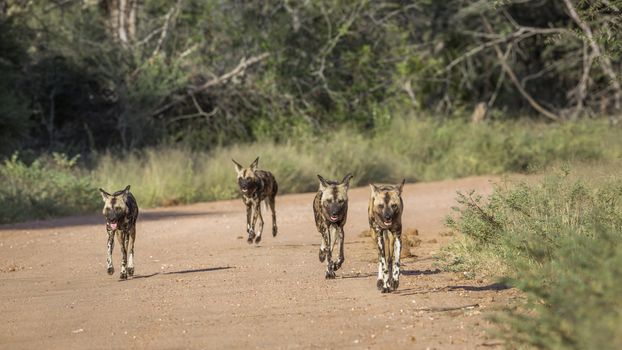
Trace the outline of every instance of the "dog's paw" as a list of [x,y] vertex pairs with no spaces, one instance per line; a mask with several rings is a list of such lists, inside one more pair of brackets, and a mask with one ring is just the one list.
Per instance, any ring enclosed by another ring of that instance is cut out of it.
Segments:
[[319,251],[319,260],[320,262],[324,262],[326,258],[326,251],[325,251],[321,249]]
[[252,244],[255,238],[255,233],[253,231],[249,231],[248,236],[247,242],[248,244]]
[[114,274],[115,270],[114,267],[108,267],[107,272],[110,275]]
[[341,259],[336,262],[334,262],[333,266],[333,270],[337,271],[338,270],[340,269],[342,265],[345,260],[346,259]]
[[127,272],[129,276],[133,276],[134,274],[134,267],[129,267],[128,269],[127,267]]
[[262,238],[262,236],[257,236],[254,241],[256,245],[257,244],[260,243],[260,242]]
[[377,289],[381,291],[383,290],[384,286],[383,280],[382,279],[378,279],[377,282]]
[[325,279],[334,279],[336,276],[335,272],[333,271],[326,271],[325,274]]

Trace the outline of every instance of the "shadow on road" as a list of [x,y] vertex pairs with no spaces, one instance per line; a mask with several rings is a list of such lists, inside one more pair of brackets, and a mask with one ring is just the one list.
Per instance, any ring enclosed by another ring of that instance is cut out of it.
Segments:
[[494,283],[489,285],[483,286],[469,286],[465,285],[451,286],[447,286],[446,289],[452,291],[456,290],[475,291],[497,291],[510,289],[511,287],[505,284],[501,283]]
[[225,267],[216,267],[210,268],[196,269],[182,270],[178,271],[174,271],[162,273],[163,275],[180,274],[194,273],[203,272],[208,272],[220,270],[224,270],[233,268],[234,267],[227,266]]
[[345,274],[340,277],[337,278],[340,279],[352,279],[363,278],[367,278],[372,277],[377,275],[373,273],[354,273],[352,274]]
[[230,266],[225,266],[223,267],[217,267],[197,269],[192,269],[175,271],[165,272],[157,272],[149,274],[143,275],[136,275],[128,280],[118,280],[121,281],[128,281],[134,279],[139,279],[148,278],[159,275],[164,275],[185,274],[192,273],[209,272],[230,269],[235,268]]
[[[0,230],[21,230],[55,229],[60,229],[64,227],[92,225],[101,225],[103,231],[105,231],[104,226],[105,220],[101,214],[96,215],[85,215],[54,219],[28,222],[3,225],[0,225]],[[161,220],[172,218],[178,218],[202,216],[212,216],[226,214],[221,211],[206,212],[208,211],[194,212],[186,212],[175,210],[160,210],[156,211],[139,212],[138,223]]]
[[438,269],[431,270],[429,269],[427,270],[402,270],[401,273],[403,275],[410,276],[427,275],[431,275],[438,274],[442,272],[442,270]]

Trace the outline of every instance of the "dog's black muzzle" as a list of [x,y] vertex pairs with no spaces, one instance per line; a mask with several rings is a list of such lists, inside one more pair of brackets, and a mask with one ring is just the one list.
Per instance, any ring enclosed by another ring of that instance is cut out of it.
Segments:
[[330,204],[332,205],[329,205],[326,211],[327,212],[329,221],[334,222],[332,223],[337,222],[341,220],[343,216],[344,210],[345,209],[344,205],[334,204]]
[[239,185],[241,192],[245,195],[250,195],[254,193],[256,186],[255,184],[252,180],[243,178],[238,180]]
[[382,213],[381,217],[383,225],[387,227],[391,226],[397,213],[397,211],[390,209],[384,209]]

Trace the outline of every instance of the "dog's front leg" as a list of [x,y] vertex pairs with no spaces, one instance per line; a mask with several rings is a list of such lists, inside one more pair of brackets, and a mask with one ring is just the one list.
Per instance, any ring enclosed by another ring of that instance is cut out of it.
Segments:
[[110,276],[114,273],[113,260],[112,256],[114,245],[114,231],[108,229],[107,255],[107,272]]
[[249,244],[252,243],[255,237],[254,229],[254,224],[252,223],[253,217],[253,204],[252,200],[247,200],[249,201],[245,202],[246,206],[247,222],[247,231],[248,237],[247,241]]
[[386,258],[384,243],[384,232],[380,229],[377,233],[376,242],[379,255],[379,267],[377,285],[378,289],[385,293],[389,291],[388,281],[389,273]]
[[401,232],[395,232],[394,235],[393,257],[392,272],[392,282],[390,286],[392,290],[396,290],[399,285],[400,269],[400,265],[401,245],[402,247],[401,240]]
[[326,258],[329,236],[328,230],[329,229],[325,228],[321,231],[321,236],[322,240],[321,241],[321,245],[319,251],[319,260],[320,262],[324,262]]
[[134,245],[136,232],[135,228],[136,227],[132,228],[128,235],[129,240],[128,247],[128,264],[127,271],[130,277],[134,275]]
[[342,226],[338,230],[337,242],[339,249],[339,254],[337,262],[335,263],[334,270],[339,270],[345,260],[344,253],[344,235],[345,237],[344,231]]
[[120,244],[121,248],[122,257],[121,260],[121,266],[120,279],[127,279],[127,272],[126,268],[127,264],[127,255],[128,235],[125,231],[120,230],[118,231],[117,232],[117,238]]
[[334,248],[335,243],[338,235],[337,228],[335,225],[330,225],[328,228],[328,236],[329,241],[326,249],[327,251],[327,267],[326,271],[325,278],[330,279],[335,278],[335,273],[334,269],[335,265],[332,259],[332,255]]
[[[257,201],[257,203],[255,209],[255,216],[254,221],[258,216],[259,220],[259,226],[255,240],[255,243],[258,244],[261,240],[262,233],[264,225],[264,222],[261,211],[261,201]],[[253,226],[255,226],[255,222],[253,222]]]

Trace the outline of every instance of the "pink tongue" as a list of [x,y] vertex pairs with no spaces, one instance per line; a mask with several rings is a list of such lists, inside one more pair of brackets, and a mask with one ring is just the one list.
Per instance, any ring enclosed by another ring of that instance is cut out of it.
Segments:
[[114,230],[117,228],[117,223],[110,223],[110,227],[113,231]]

